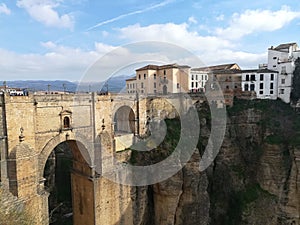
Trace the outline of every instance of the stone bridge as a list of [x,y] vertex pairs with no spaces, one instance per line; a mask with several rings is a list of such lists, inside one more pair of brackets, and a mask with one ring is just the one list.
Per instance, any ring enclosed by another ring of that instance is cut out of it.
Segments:
[[[157,117],[162,119],[166,117],[175,117],[177,113],[173,106],[168,101],[172,96],[161,98],[155,97],[140,98],[137,105],[137,95],[119,95],[115,94],[99,95],[92,93],[86,94],[67,94],[45,95],[13,96],[0,95],[0,130],[1,166],[0,183],[2,187],[7,189],[22,202],[29,213],[34,219],[34,224],[49,225],[50,221],[49,208],[51,204],[49,197],[49,183],[54,182],[51,178],[51,165],[55,167],[55,163],[51,164],[51,162],[59,152],[58,147],[67,144],[70,151],[72,162],[70,178],[73,224],[83,225],[102,224],[110,225],[119,224],[122,217],[122,224],[133,224],[133,220],[131,190],[129,186],[117,184],[101,176],[104,158],[113,157],[117,152],[130,146],[135,137],[145,132],[147,121],[151,118]],[[190,99],[185,99],[175,104],[180,104],[184,111],[190,106]]]

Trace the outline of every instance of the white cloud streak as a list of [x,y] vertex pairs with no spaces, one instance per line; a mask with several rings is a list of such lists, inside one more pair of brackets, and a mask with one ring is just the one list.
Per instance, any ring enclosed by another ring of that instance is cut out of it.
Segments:
[[18,0],[17,2],[17,6],[26,10],[31,17],[35,20],[49,27],[67,28],[72,29],[73,29],[74,25],[74,18],[69,14],[65,14],[59,15],[59,13],[55,10],[60,4],[61,0]]
[[104,25],[107,24],[120,20],[126,17],[134,15],[139,14],[155,9],[160,8],[169,4],[175,1],[173,0],[167,0],[160,3],[153,5],[149,7],[145,7],[144,9],[135,11],[125,14],[123,14],[114,18],[107,20],[101,22],[87,29],[87,31],[89,31],[96,28]]
[[10,15],[11,14],[11,10],[9,9],[5,3],[1,3],[0,6],[0,14]]

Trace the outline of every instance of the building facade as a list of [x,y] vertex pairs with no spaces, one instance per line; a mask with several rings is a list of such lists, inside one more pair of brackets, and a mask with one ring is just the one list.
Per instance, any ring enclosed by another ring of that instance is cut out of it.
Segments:
[[155,65],[148,65],[136,70],[136,77],[126,80],[127,88],[127,93],[134,93],[137,91],[143,94],[163,94],[185,92],[205,92],[208,88],[211,90],[220,87],[224,94],[230,93],[230,96],[238,96],[243,92],[250,92],[255,93],[256,98],[261,99],[280,99],[286,103],[290,103],[290,97],[292,89],[292,82],[296,59],[300,57],[300,49],[296,43],[281,44],[276,47],[271,46],[268,50],[268,60],[267,64],[259,64],[259,69],[253,69],[243,70],[235,63],[196,68],[191,68],[188,66],[181,66],[177,64],[172,64],[159,66]]
[[162,94],[177,93],[188,92],[189,88],[188,83],[189,85],[189,79],[190,67],[185,65],[171,64],[166,65],[160,65],[162,66],[154,65],[148,65],[143,67],[136,70],[136,77],[132,78],[126,80],[127,93],[135,93],[137,92],[141,94]]
[[257,93],[256,94],[256,98],[261,99],[271,99],[276,100],[278,96],[278,72],[264,68],[262,69],[244,70],[240,71],[242,72],[242,91],[245,92],[249,91]]
[[206,88],[211,88],[211,89],[216,88],[211,85],[210,87],[205,86],[209,79],[211,79],[215,82],[217,81],[219,84],[220,88],[224,91],[230,89],[234,91],[234,90],[241,89],[241,78],[240,67],[235,63],[231,63],[233,64],[225,64],[205,67],[197,68],[193,68],[191,69],[189,87],[191,92],[195,92],[203,90],[205,91]]
[[300,50],[297,44],[295,43],[287,43],[285,44],[281,44],[274,48],[272,45],[268,50],[268,68],[269,70],[273,70],[278,72],[278,77],[277,81],[278,89],[278,98],[287,103],[291,102],[290,101],[291,88],[292,82],[293,72],[295,68],[294,62],[300,55]]
[[199,68],[193,68],[190,70],[189,81],[189,88],[190,92],[205,92],[205,87],[209,77],[209,73],[207,70]]

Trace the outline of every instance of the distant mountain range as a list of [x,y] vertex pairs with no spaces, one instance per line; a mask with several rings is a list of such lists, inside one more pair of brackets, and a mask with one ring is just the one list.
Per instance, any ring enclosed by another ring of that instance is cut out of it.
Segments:
[[[125,80],[135,75],[122,75],[120,76],[112,77],[105,81],[99,82],[72,82],[64,80],[46,81],[48,80],[27,80],[7,81],[6,84],[8,87],[17,88],[25,88],[31,91],[57,91],[78,92],[106,92],[107,90],[110,92],[119,92],[126,89],[126,82]],[[0,85],[1,87],[4,81],[0,81]]]

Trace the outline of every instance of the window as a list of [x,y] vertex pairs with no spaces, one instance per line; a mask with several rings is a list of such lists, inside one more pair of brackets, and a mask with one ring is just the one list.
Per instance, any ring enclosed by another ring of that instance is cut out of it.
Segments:
[[277,65],[273,65],[274,69],[276,66]]
[[282,66],[281,74],[285,74],[283,75],[287,74],[286,70],[286,66]]
[[270,94],[273,94],[273,90],[270,90]]
[[246,81],[249,81],[249,75],[247,73],[246,77]]
[[133,83],[132,87],[133,85],[133,88],[135,88],[135,84]]
[[191,80],[194,80],[194,75],[192,74]]
[[260,83],[260,89],[263,89],[263,83]]
[[141,78],[141,75],[139,73],[138,77],[140,81]]
[[280,94],[284,94],[284,89],[280,89]]
[[156,80],[156,74],[154,74],[154,80]]
[[156,82],[154,82],[154,88],[156,88]]
[[229,86],[227,84],[226,89],[229,89]]
[[195,87],[198,88],[198,82],[195,82]]
[[177,84],[177,88],[180,88],[180,86],[178,82]]
[[127,84],[127,89],[129,89],[129,84]]
[[256,79],[255,80],[255,75],[253,74],[252,73],[250,79],[251,77],[251,81],[255,81]]
[[164,70],[164,75],[166,75],[166,70]]
[[144,88],[143,81],[141,84],[141,88]]
[[250,86],[250,91],[254,91],[255,90],[255,86],[256,85],[252,84]]
[[285,79],[281,79],[281,83],[284,84],[285,84]]
[[270,83],[270,89],[273,89],[274,88],[273,85],[274,87],[273,83]]
[[141,93],[144,93],[144,90],[141,90]]
[[278,59],[276,58],[278,57],[273,57],[274,60]]
[[249,87],[248,83],[247,85],[246,83],[244,86],[244,91],[248,91]]
[[198,80],[198,75],[194,75],[196,76],[195,79]]
[[269,79],[274,80],[274,74],[271,74],[271,78]]
[[146,79],[146,74],[144,74],[144,79]]
[[191,82],[191,86],[193,89],[194,85],[194,82]]
[[259,91],[259,94],[263,94],[263,91]]
[[66,130],[66,128],[70,128],[70,118],[67,116],[65,116],[63,120],[63,126]]
[[155,91],[154,89],[154,93],[157,93],[156,89]]
[[260,81],[263,81],[264,77],[264,75],[262,74],[260,74]]
[[204,80],[204,75],[201,75],[202,80]]

